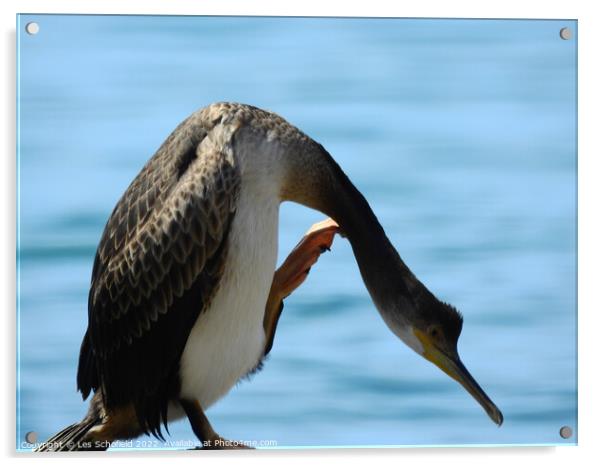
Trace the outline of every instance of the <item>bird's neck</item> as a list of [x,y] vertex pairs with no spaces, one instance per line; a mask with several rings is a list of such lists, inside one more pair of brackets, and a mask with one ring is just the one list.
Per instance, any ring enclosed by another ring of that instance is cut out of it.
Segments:
[[387,237],[380,223],[365,198],[355,187],[335,161],[321,146],[317,145],[317,149],[310,161],[306,160],[304,166],[299,166],[293,173],[294,179],[290,181],[285,198],[298,202],[318,210],[333,218],[340,226],[344,235],[349,239],[363,279],[375,304],[388,324],[391,318],[402,319],[403,315],[391,315],[392,309],[413,309],[411,296],[421,284],[401,259],[398,253]]

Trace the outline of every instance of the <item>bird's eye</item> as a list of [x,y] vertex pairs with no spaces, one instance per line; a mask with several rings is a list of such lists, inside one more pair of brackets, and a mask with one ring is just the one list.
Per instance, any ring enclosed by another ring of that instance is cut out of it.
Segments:
[[432,327],[429,329],[429,333],[432,338],[438,338],[440,334],[440,331],[438,327]]

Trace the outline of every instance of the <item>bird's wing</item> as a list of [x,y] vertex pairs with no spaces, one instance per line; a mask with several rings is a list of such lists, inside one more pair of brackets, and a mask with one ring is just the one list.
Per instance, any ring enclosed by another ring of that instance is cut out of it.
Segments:
[[209,305],[224,268],[228,234],[239,190],[240,178],[231,150],[213,143],[203,128],[184,128],[168,139],[132,183],[115,208],[107,224],[96,254],[89,297],[89,324],[81,349],[78,373],[78,387],[86,398],[91,390],[100,389],[107,408],[133,403],[142,429],[161,437],[161,422],[166,423],[168,401],[179,392],[178,364],[190,332],[198,316]]

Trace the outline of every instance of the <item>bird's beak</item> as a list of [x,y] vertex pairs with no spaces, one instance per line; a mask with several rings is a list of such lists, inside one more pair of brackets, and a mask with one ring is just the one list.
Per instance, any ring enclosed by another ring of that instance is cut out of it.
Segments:
[[459,382],[483,408],[491,419],[499,426],[503,423],[503,416],[501,412],[479,385],[466,368],[460,359],[458,353],[451,354],[447,354],[435,346],[430,338],[420,330],[414,329],[414,332],[422,344],[424,352],[423,356],[438,367],[449,376]]

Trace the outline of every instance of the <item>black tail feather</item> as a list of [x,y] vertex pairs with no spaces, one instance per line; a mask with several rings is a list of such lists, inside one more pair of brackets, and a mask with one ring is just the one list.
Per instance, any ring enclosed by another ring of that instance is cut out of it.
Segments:
[[107,445],[94,442],[86,439],[86,435],[92,428],[100,423],[100,417],[86,417],[81,422],[70,425],[53,436],[33,450],[36,452],[51,452],[74,451],[101,451],[107,449]]

